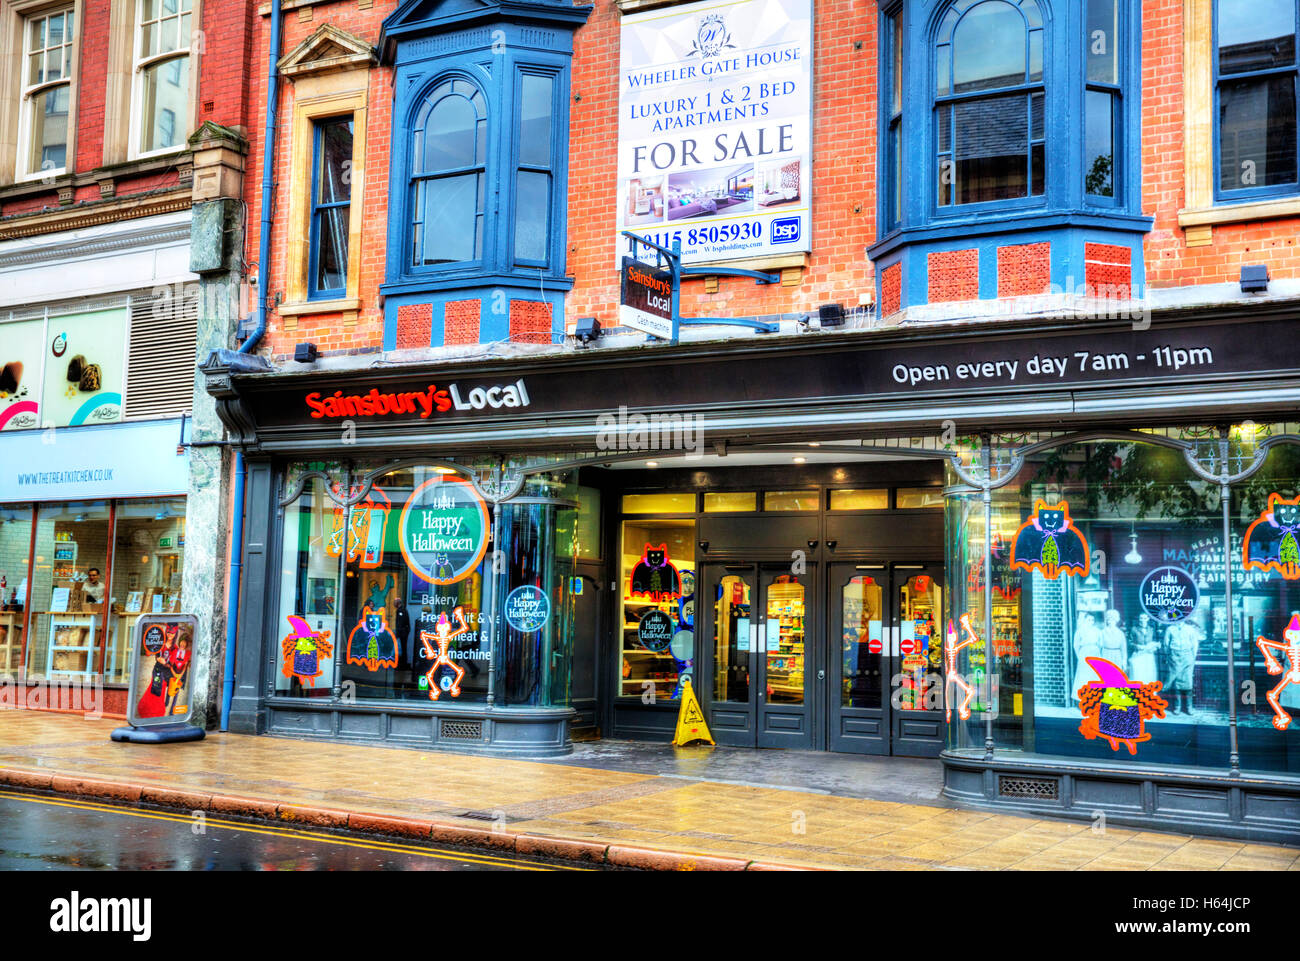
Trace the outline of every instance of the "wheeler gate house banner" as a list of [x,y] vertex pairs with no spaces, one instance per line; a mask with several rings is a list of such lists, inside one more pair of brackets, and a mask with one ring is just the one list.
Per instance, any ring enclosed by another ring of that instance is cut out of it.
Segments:
[[[811,0],[743,0],[722,4],[708,1],[624,16],[621,31],[618,222],[620,231],[627,229],[669,248],[680,239],[684,264],[703,263],[810,251],[812,52]],[[627,239],[620,235],[616,249],[620,256],[629,252]]]

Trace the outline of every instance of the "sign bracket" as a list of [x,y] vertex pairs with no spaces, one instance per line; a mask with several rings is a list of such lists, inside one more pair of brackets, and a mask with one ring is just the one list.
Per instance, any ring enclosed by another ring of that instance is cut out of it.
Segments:
[[[678,343],[681,325],[718,325],[747,327],[762,333],[773,333],[779,330],[779,324],[756,320],[736,318],[708,318],[684,317],[680,316],[680,286],[683,279],[692,277],[721,276],[752,278],[757,285],[779,283],[781,274],[737,268],[715,267],[684,267],[681,262],[681,241],[675,237],[671,248],[662,246],[624,229],[621,234],[629,239],[630,254],[635,260],[638,243],[656,251],[656,267],[666,263],[672,279],[671,335],[666,341],[671,344]],[[652,342],[665,340],[652,334],[647,339]]]

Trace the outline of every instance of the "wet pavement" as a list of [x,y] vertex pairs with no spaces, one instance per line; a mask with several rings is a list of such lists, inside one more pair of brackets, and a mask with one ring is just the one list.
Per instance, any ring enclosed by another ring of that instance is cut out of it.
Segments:
[[778,788],[846,797],[952,807],[941,795],[943,783],[942,763],[936,759],[868,756],[792,750],[771,750],[700,746],[676,747],[667,744],[622,740],[601,740],[575,743],[572,755],[539,762],[754,787]]
[[[614,742],[586,743],[574,757],[545,761],[516,760],[358,744],[210,732],[204,741],[170,745],[116,744],[108,738],[117,721],[38,712],[0,710],[0,781],[91,795],[197,806],[216,816],[218,811],[301,821],[308,809],[364,824],[366,815],[424,821],[420,839],[438,843],[476,833],[513,854],[538,842],[581,846],[610,862],[614,851],[677,852],[679,857],[713,856],[743,867],[751,863],[855,869],[1239,870],[1300,870],[1300,848],[1109,827],[1097,833],[1088,822],[995,814],[940,806],[935,762],[737,749],[682,748]],[[555,851],[531,846],[529,852],[551,855]]]
[[311,871],[373,870],[413,871],[512,870],[576,870],[574,866],[518,856],[504,856],[405,842],[394,842],[272,825],[239,822],[206,814],[201,817],[162,811],[145,811],[78,800],[0,791],[0,870],[200,870]]

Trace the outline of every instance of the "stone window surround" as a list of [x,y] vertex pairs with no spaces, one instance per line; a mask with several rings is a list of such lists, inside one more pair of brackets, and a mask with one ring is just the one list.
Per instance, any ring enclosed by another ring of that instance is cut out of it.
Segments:
[[0,0],[0,88],[14,93],[0,98],[0,186],[41,180],[46,174],[39,172],[17,177],[18,145],[21,138],[20,124],[23,111],[21,101],[24,38],[26,18],[72,5],[75,25],[69,92],[68,140],[67,145],[68,166],[54,175],[60,177],[75,170],[80,51],[84,28],[84,0]]
[[[290,68],[294,99],[291,132],[289,213],[284,302],[277,309],[282,316],[355,311],[361,306],[359,277],[364,198],[368,92],[371,59],[367,58],[341,69],[333,58],[333,69],[312,72],[309,62]],[[345,297],[331,300],[308,300],[308,274],[310,258],[310,225],[314,120],[349,115],[353,118],[352,196],[349,217],[348,261]]]
[[1179,226],[1184,228],[1186,246],[1210,246],[1214,224],[1228,224],[1300,216],[1300,196],[1217,204],[1214,198],[1214,96],[1212,74],[1214,52],[1213,19],[1215,0],[1185,0],[1183,7],[1184,27],[1183,85],[1184,91],[1184,206],[1178,213]]

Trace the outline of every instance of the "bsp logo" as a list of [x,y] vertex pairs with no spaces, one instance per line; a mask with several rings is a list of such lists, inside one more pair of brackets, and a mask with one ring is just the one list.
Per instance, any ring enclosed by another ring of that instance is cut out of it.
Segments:
[[799,240],[801,232],[801,220],[797,217],[774,219],[771,226],[771,243],[776,244],[792,243]]

